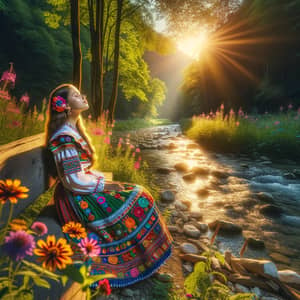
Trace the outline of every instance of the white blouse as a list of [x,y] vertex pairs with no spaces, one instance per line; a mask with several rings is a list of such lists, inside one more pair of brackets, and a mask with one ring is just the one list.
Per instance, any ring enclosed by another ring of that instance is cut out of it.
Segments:
[[[78,143],[79,142],[86,150],[86,143],[83,143],[82,139],[78,132],[70,126],[66,124],[62,126],[62,128],[53,135],[49,141],[49,146],[54,156],[54,159],[57,169],[58,176],[65,188],[74,193],[81,194],[88,194],[103,191],[105,182],[103,173],[93,170],[89,170],[88,168],[91,164],[91,160],[85,161],[80,161],[78,150],[74,140]],[[56,143],[53,143],[55,139]]]

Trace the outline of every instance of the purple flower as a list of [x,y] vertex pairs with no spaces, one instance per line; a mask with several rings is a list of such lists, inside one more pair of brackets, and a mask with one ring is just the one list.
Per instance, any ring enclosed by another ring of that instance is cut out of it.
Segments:
[[33,249],[35,248],[35,244],[34,237],[31,235],[25,232],[25,231],[20,230],[15,232],[11,231],[8,236],[5,237],[5,242],[3,246],[3,249],[10,258],[14,260],[18,261],[22,259],[27,255],[33,255]]
[[36,234],[40,236],[44,235],[48,232],[48,228],[47,227],[44,223],[40,222],[36,221],[38,222],[34,222],[32,226],[31,227],[31,228]]

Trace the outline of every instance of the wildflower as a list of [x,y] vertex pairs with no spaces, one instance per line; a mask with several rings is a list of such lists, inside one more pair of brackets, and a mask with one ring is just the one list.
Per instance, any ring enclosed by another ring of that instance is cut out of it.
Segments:
[[123,138],[120,137],[119,139],[119,143],[123,142]]
[[44,117],[43,114],[39,114],[38,117],[39,122],[40,121],[44,121]]
[[72,260],[70,256],[72,256],[73,252],[71,248],[67,243],[66,239],[60,238],[56,243],[56,237],[53,235],[48,235],[46,243],[44,240],[40,240],[36,243],[41,249],[35,248],[34,252],[37,256],[41,256],[38,259],[39,262],[43,262],[42,266],[50,270],[51,271],[55,271],[57,266],[58,269],[65,269],[67,264],[72,264]]
[[248,115],[245,115],[244,118],[247,119],[248,119]]
[[85,255],[90,257],[99,255],[100,253],[100,247],[101,246],[97,245],[97,240],[95,240],[91,238],[85,237],[87,238],[82,239],[80,243],[78,243],[78,245],[80,249],[83,253]]
[[98,286],[101,292],[105,292],[103,293],[108,296],[109,295],[111,294],[111,288],[109,282],[107,278],[106,278],[102,280],[101,279],[98,283]]
[[88,119],[91,119],[92,117],[90,113],[88,116]]
[[213,115],[213,112],[211,110],[209,114],[212,115]]
[[15,120],[11,122],[9,127],[13,128],[14,127],[20,127],[21,123],[20,121]]
[[26,103],[28,106],[30,99],[28,95],[27,92],[21,96],[20,101],[21,102],[23,102]]
[[99,136],[104,135],[104,133],[103,129],[99,128],[94,128],[92,131],[92,132],[94,135],[98,135]]
[[39,222],[37,221],[32,224],[31,228],[37,235],[41,236],[47,234],[48,230],[47,226],[43,222]]
[[76,223],[73,221],[71,221],[67,223],[62,227],[62,231],[65,233],[70,234],[68,235],[72,238],[78,238],[76,239],[84,238],[86,237],[86,233],[85,228],[82,227],[81,223]]
[[112,135],[112,132],[110,131],[109,130],[108,135]]
[[140,155],[138,159],[140,162],[142,158],[141,157]]
[[290,103],[288,106],[288,109],[292,109],[293,107],[294,106]]
[[238,112],[239,116],[243,116],[244,114],[244,113],[241,107],[240,107]]
[[109,144],[110,144],[110,139],[109,136],[105,137],[104,142],[104,143]]
[[130,145],[130,149],[133,149],[134,147],[131,143]]
[[19,219],[15,219],[11,221],[9,225],[10,225],[11,230],[16,231],[21,230],[25,231],[27,228],[27,226],[25,220]]
[[135,152],[133,152],[132,155],[132,157],[135,157]]
[[18,261],[22,259],[27,255],[33,255],[33,250],[35,247],[34,237],[22,230],[19,230],[15,232],[11,231],[8,236],[5,237],[5,242],[3,246],[2,245],[4,252],[12,259]]
[[140,167],[140,162],[138,161],[137,160],[134,164],[134,168],[137,169],[141,168]]
[[266,112],[265,110],[265,114],[268,114],[267,110]]
[[280,111],[283,111],[283,106],[280,106]]
[[224,108],[224,104],[221,104],[220,109],[223,110]]
[[121,143],[119,143],[118,142],[117,147],[121,147]]
[[230,113],[229,111],[230,116],[234,114],[234,110],[232,109],[230,109]]
[[240,122],[238,120],[236,123],[236,126],[239,126]]
[[17,203],[18,199],[18,198],[22,199],[28,197],[28,194],[25,193],[29,191],[29,189],[28,188],[24,186],[20,186],[21,182],[19,179],[15,179],[14,181],[10,179],[6,179],[4,182],[4,180],[0,180],[0,202],[1,204],[5,204],[8,200],[12,203]]
[[280,124],[280,121],[275,121],[274,124],[276,125]]
[[188,298],[192,298],[193,297],[192,294],[186,294],[187,299]]
[[140,152],[140,148],[136,148],[135,152],[136,151],[138,154]]

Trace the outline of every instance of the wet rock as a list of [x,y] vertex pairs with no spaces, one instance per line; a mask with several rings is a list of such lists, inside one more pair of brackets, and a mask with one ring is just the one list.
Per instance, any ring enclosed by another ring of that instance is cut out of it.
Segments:
[[206,262],[207,261],[207,257],[195,254],[180,254],[179,256],[181,260],[193,263],[198,263],[196,262],[200,261]]
[[262,292],[260,288],[258,287],[254,287],[252,288],[251,289],[251,293],[253,293],[257,295],[257,297],[261,297],[262,296]]
[[191,143],[187,145],[186,148],[189,149],[198,149],[199,147],[199,145],[195,143]]
[[284,270],[279,270],[278,273],[279,277],[281,281],[286,283],[289,284],[289,283],[296,284],[300,286],[300,274],[292,270],[286,269]]
[[178,171],[183,172],[187,172],[189,169],[189,167],[186,163],[182,162],[178,162],[180,163],[176,163],[174,166],[174,168]]
[[249,168],[249,165],[245,163],[241,163],[240,166],[244,168]]
[[184,211],[188,210],[188,206],[183,203],[180,201],[176,200],[175,203],[175,207],[180,210]]
[[188,207],[188,209],[190,209],[192,205],[192,202],[188,200],[181,200],[182,203]]
[[187,242],[180,244],[179,248],[181,252],[188,254],[198,254],[199,252],[198,248],[193,244],[191,243],[185,243]]
[[258,199],[268,203],[274,203],[275,201],[274,197],[272,196],[273,195],[267,192],[260,192],[256,194],[256,196]]
[[192,167],[191,172],[193,172],[195,175],[200,176],[205,176],[210,174],[210,170],[202,167],[197,166],[193,166],[195,167]]
[[185,272],[189,274],[189,273],[193,272],[193,264],[190,262],[186,262],[182,264],[183,269]]
[[219,178],[225,178],[229,177],[229,174],[226,172],[217,170],[213,170],[212,172],[211,170],[211,174],[216,177]]
[[199,211],[192,211],[191,213],[190,211],[190,216],[191,218],[202,219],[203,218],[203,214]]
[[185,213],[184,213],[181,211],[179,211],[179,216],[184,222],[188,222],[189,220],[189,214]]
[[197,176],[193,173],[189,173],[182,176],[182,177],[185,181],[189,181],[190,182],[195,181],[196,177]]
[[196,222],[194,224],[196,228],[198,228],[201,232],[205,233],[203,232],[207,232],[208,228],[208,225],[206,223]]
[[178,146],[174,143],[170,143],[167,145],[167,149],[172,150],[172,149],[176,149],[177,147]]
[[198,229],[193,225],[185,224],[183,228],[183,231],[186,236],[194,238],[199,238],[201,234],[200,230]]
[[209,195],[209,191],[205,188],[201,188],[196,191],[196,192],[199,197],[207,197]]
[[278,206],[270,204],[265,204],[267,205],[263,205],[260,209],[260,213],[262,213],[264,215],[272,217],[280,217],[283,213],[284,212],[282,208]]
[[196,246],[201,252],[202,253],[204,251],[208,251],[209,249],[207,245],[208,245],[208,242],[206,240],[202,240],[202,238],[201,236],[199,240],[198,240],[190,238],[187,239],[188,241],[189,242]]
[[291,264],[289,263],[291,262],[289,258],[279,253],[274,253],[276,252],[269,254],[272,259],[276,262],[287,264]]
[[250,248],[257,249],[264,249],[265,247],[265,245],[263,241],[261,240],[250,237],[247,238],[247,243]]
[[242,285],[237,283],[236,285],[235,283],[235,288],[237,292],[243,293],[247,293],[251,292],[248,290],[250,289]]
[[283,176],[284,178],[289,179],[295,179],[298,177],[293,173],[284,173]]
[[293,174],[298,178],[300,178],[300,169],[293,169]]
[[208,224],[208,227],[213,230],[215,230],[219,222],[220,224],[220,232],[226,233],[230,233],[234,234],[241,233],[242,231],[242,227],[238,225],[231,222],[226,221],[222,220],[216,220]]
[[165,167],[159,167],[161,168],[157,168],[156,171],[157,173],[164,174],[170,174],[170,173],[175,171],[174,169]]
[[[241,204],[244,208],[249,209],[254,207],[257,203],[257,201],[253,199],[246,199],[246,200],[241,202]],[[231,208],[233,208],[232,206]]]
[[168,190],[161,192],[160,197],[161,201],[167,203],[171,203],[175,201],[175,196],[173,192],[169,190]]
[[174,225],[169,225],[167,226],[170,232],[173,233],[177,233],[178,231],[178,227]]

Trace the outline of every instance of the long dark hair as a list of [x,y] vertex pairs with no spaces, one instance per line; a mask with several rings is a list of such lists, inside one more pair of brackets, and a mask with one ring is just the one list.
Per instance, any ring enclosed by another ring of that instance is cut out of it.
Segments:
[[[48,102],[47,108],[47,112],[45,124],[45,141],[44,145],[46,158],[45,161],[47,165],[47,171],[49,175],[53,177],[57,177],[57,172],[56,167],[53,156],[51,152],[48,148],[48,144],[51,137],[67,120],[68,115],[66,111],[62,112],[58,112],[51,109],[51,102],[53,97],[60,96],[64,98],[68,102],[68,95],[72,87],[75,87],[71,84],[61,84],[51,91]],[[87,143],[90,149],[92,154],[91,161],[91,167],[94,165],[97,158],[94,147],[91,142],[90,138],[86,131],[81,115],[79,115],[76,127],[81,136]]]

